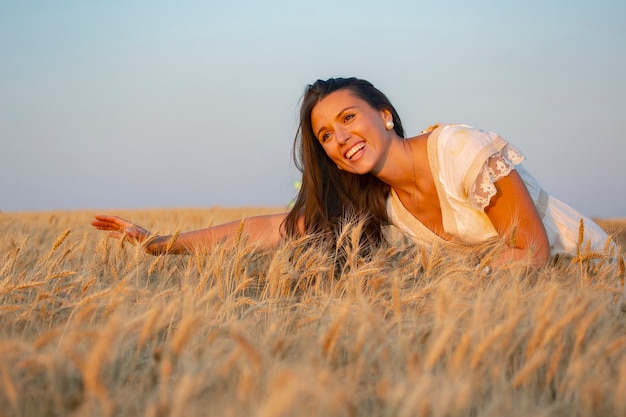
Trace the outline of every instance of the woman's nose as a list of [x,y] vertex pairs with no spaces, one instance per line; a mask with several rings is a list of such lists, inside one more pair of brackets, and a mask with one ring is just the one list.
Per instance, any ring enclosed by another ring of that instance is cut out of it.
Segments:
[[348,140],[350,138],[350,134],[348,130],[342,127],[340,127],[335,129],[335,135],[336,139],[339,144],[345,144]]

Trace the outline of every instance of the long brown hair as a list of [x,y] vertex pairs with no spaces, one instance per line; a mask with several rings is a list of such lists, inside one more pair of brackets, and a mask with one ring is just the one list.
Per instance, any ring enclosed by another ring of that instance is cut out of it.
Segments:
[[302,173],[302,185],[292,209],[288,214],[283,224],[283,232],[290,237],[300,235],[299,218],[304,215],[304,233],[309,234],[320,234],[332,239],[336,237],[342,222],[348,217],[357,216],[363,223],[362,243],[371,244],[378,244],[383,241],[382,226],[388,224],[386,201],[390,191],[390,187],[371,174],[357,175],[340,170],[327,155],[312,129],[311,114],[316,104],[330,94],[338,90],[347,89],[377,110],[387,110],[392,114],[395,133],[404,138],[404,131],[398,114],[386,96],[369,82],[355,78],[333,78],[326,80],[318,80],[306,88],[300,110],[300,121],[293,148],[293,155],[296,166]]

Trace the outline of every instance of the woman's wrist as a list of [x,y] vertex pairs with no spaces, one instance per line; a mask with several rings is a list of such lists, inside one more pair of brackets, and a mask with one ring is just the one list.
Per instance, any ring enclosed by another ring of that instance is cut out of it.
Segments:
[[144,250],[147,254],[154,255],[160,255],[165,253],[165,248],[167,243],[169,239],[168,236],[163,236],[154,234],[156,235],[152,235],[145,240],[142,245]]

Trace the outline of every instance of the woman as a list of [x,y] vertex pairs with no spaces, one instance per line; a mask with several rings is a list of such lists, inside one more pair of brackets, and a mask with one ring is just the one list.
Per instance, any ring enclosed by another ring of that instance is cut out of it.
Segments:
[[579,223],[583,222],[587,249],[604,253],[610,241],[608,236],[597,224],[545,193],[533,178],[519,165],[523,158],[522,154],[496,134],[461,125],[438,125],[406,140],[399,116],[385,95],[366,80],[337,78],[317,81],[306,89],[301,108],[299,129],[294,146],[294,158],[303,175],[301,189],[293,207],[289,213],[255,217],[210,228],[180,234],[172,244],[170,236],[151,236],[150,232],[126,220],[113,216],[97,216],[92,225],[101,230],[109,230],[114,237],[125,237],[144,245],[148,253],[188,253],[201,248],[209,248],[243,230],[250,241],[265,246],[277,246],[283,237],[307,234],[325,234],[333,238],[347,214],[359,215],[364,223],[363,241],[376,244],[384,240],[385,225],[393,225],[420,244],[441,244],[456,248],[470,247],[500,239],[508,244],[499,255],[498,264],[519,261],[534,266],[544,265],[551,255],[562,254],[574,256],[579,245]]

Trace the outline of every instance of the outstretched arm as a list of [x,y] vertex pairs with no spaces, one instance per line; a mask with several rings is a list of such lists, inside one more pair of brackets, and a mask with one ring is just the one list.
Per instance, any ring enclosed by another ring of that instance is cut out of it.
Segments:
[[203,229],[182,233],[177,236],[167,235],[153,235],[147,230],[131,222],[116,216],[98,215],[91,224],[97,229],[109,231],[111,236],[115,238],[125,238],[136,244],[144,245],[145,252],[153,255],[166,254],[188,254],[200,250],[207,250],[218,244],[239,233],[247,237],[250,243],[255,243],[260,246],[270,248],[278,245],[281,238],[280,226],[286,215],[284,212],[279,214],[249,217],[245,219]]
[[509,242],[509,246],[502,254],[499,263],[504,264],[509,261],[528,260],[531,266],[538,267],[545,265],[550,256],[549,241],[544,226],[525,185],[518,172],[514,170],[496,182],[497,193],[492,199],[490,205],[485,208],[485,212],[500,235]]

